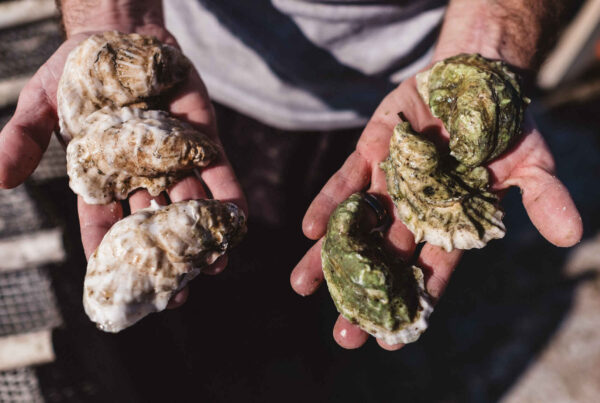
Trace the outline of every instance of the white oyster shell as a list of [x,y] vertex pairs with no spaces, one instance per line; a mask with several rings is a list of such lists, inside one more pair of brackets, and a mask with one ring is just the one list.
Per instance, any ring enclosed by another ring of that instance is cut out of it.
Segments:
[[147,188],[152,195],[156,195],[196,167],[206,166],[217,154],[217,148],[207,136],[184,123],[170,117],[167,112],[146,109],[159,95],[187,77],[191,63],[175,48],[162,44],[154,38],[135,34],[122,34],[115,31],[89,37],[70,53],[60,80],[57,95],[59,122],[62,136],[67,144],[67,162],[71,188],[89,204],[104,204],[116,199],[124,199],[132,191],[140,187]]
[[166,112],[153,110],[147,111],[135,108],[124,107],[116,111],[106,108],[93,112],[86,120],[88,134],[72,139],[67,148],[67,172],[69,176],[71,189],[83,197],[87,204],[107,204],[115,199],[124,200],[132,190],[143,187],[154,197],[196,167],[205,165],[216,153],[216,149],[210,141],[188,125],[180,121],[169,117]]
[[171,296],[181,289],[205,267],[212,263],[243,236],[246,230],[244,213],[231,203],[224,203],[214,200],[195,200],[176,203],[163,207],[154,206],[137,212],[116,223],[105,236],[98,248],[89,259],[85,278],[83,303],[87,315],[104,331],[117,332],[133,324],[150,313],[164,310]]
[[503,213],[500,209],[495,195],[487,191],[488,181],[488,173],[484,167],[468,168],[456,163],[454,159],[441,160],[433,143],[414,133],[409,123],[401,123],[396,126],[390,142],[390,157],[380,165],[386,173],[388,192],[394,201],[397,209],[398,216],[413,234],[417,243],[423,241],[442,247],[447,251],[458,249],[482,248],[492,239],[502,238],[506,232],[502,221]]

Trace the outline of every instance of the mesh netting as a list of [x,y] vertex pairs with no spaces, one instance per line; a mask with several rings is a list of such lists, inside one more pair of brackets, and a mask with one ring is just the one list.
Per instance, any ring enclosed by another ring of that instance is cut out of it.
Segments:
[[15,334],[56,327],[60,324],[60,316],[51,287],[50,280],[44,268],[31,269],[0,273],[0,337]]
[[18,369],[5,371],[0,371],[0,402],[7,403],[15,403],[20,402],[35,403],[44,401],[41,395],[40,389],[37,378],[34,371],[30,368],[22,368]]
[[[59,47],[63,40],[59,26],[58,18],[53,17],[23,25],[0,29],[0,80],[9,80],[13,77],[32,75],[53,53]],[[32,180],[41,181],[66,176],[65,153],[60,144],[53,136],[41,162],[32,176]],[[0,110],[0,127],[6,124],[14,112],[14,107],[8,107]]]
[[63,40],[59,27],[57,18],[52,18],[25,25],[0,30],[0,78],[4,79],[8,77],[20,76],[34,73],[54,52],[59,47]]
[[54,135],[53,135],[46,151],[40,163],[32,175],[31,179],[38,182],[67,176],[66,167],[66,154],[63,147]]
[[20,186],[9,190],[2,190],[0,193],[0,238],[10,237],[24,234],[39,230],[44,222],[42,216],[38,211],[34,202],[24,186]]
[[[46,267],[24,267],[19,270],[7,272],[0,272],[0,336],[11,335],[56,327],[62,322]],[[33,74],[50,56],[63,41],[57,18],[49,18],[23,25],[0,29],[0,80],[8,80]],[[43,211],[23,185],[11,190],[1,190],[0,195],[0,240],[20,236],[25,237],[38,231],[45,226],[46,222]],[[35,371],[31,368],[21,368],[8,371],[0,371],[0,402],[44,402]],[[42,161],[32,177],[35,182],[41,182],[46,180],[65,176],[65,153],[56,139],[52,139]],[[4,126],[14,111],[14,106],[9,106],[0,110],[0,127]],[[64,396],[72,396],[66,392]]]

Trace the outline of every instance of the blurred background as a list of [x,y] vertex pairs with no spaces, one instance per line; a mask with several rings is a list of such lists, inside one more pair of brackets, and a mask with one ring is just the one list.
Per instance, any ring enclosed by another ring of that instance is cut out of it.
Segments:
[[[529,222],[516,189],[509,192],[503,203],[508,231],[504,239],[492,242],[484,250],[466,252],[431,320],[431,327],[418,342],[394,353],[381,350],[372,339],[357,351],[345,351],[334,342],[330,332],[337,314],[325,288],[309,299],[296,296],[288,285],[289,272],[311,243],[302,237],[299,224],[304,210],[326,179],[339,167],[352,147],[335,136],[325,140],[346,150],[337,161],[324,161],[314,179],[315,185],[308,193],[285,196],[296,225],[290,229],[276,221],[249,223],[253,235],[230,255],[231,269],[216,277],[202,277],[191,284],[191,296],[183,308],[151,316],[118,335],[108,335],[97,330],[84,314],[81,301],[86,262],[80,242],[75,198],[68,186],[63,148],[54,138],[37,170],[23,186],[0,192],[0,402],[210,401],[439,402],[595,402],[600,400],[600,146],[600,0],[572,1],[568,21],[538,77],[531,109],[557,160],[558,174],[569,189],[583,217],[585,232],[582,242],[571,249],[559,249],[547,243]],[[20,89],[63,40],[53,0],[0,1],[0,123],[4,126],[13,112]],[[241,145],[225,144],[236,169],[241,170],[248,153]],[[283,155],[265,169],[293,170],[294,160]],[[251,250],[262,249],[267,241],[269,252],[255,260]],[[236,129],[253,130],[251,119]]]

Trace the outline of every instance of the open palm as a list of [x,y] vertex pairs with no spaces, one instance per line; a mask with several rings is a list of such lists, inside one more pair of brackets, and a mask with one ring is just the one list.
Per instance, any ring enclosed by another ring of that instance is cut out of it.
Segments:
[[[308,238],[319,241],[305,254],[292,273],[290,282],[295,291],[302,295],[308,295],[314,292],[323,281],[320,255],[322,238],[325,233],[329,217],[338,204],[357,191],[366,190],[379,196],[389,211],[393,211],[393,203],[387,192],[385,176],[378,164],[388,156],[389,143],[394,127],[399,121],[398,112],[402,113],[417,132],[424,132],[447,139],[448,135],[439,119],[434,118],[418,94],[414,77],[405,81],[381,102],[361,135],[356,148],[343,165],[326,184],[311,204],[304,218],[303,231]],[[488,165],[492,180],[492,189],[498,191],[511,186],[518,186],[521,190],[523,203],[532,222],[546,239],[557,246],[571,246],[580,240],[582,232],[581,218],[566,188],[554,175],[554,160],[545,142],[530,117],[526,117],[523,136],[514,147]],[[462,254],[460,250],[445,252],[441,247],[425,244],[417,259],[417,264],[425,270],[427,290],[434,299],[439,299],[448,281]],[[411,258],[416,248],[412,234],[399,219],[395,218],[386,236],[387,246],[406,259]],[[366,342],[368,335],[339,315],[333,331],[335,340],[344,348],[357,348]],[[377,339],[381,347],[392,350],[399,348],[403,345],[389,346]]]
[[[56,93],[59,80],[68,54],[80,42],[95,32],[78,33],[66,41],[38,71],[21,92],[15,114],[0,133],[0,187],[11,188],[20,184],[34,171],[47,147],[53,131],[58,125]],[[167,204],[167,198],[173,202],[207,197],[204,184],[214,199],[232,201],[246,211],[246,203],[241,189],[221,146],[220,153],[219,158],[200,173],[187,177],[170,188],[166,193],[153,198],[144,190],[138,190],[129,197],[128,201],[131,212],[147,207],[152,199],[163,205]],[[196,126],[220,145],[213,108],[206,90],[195,69],[172,96],[169,108],[172,114]],[[78,205],[82,242],[87,258],[96,249],[105,234],[115,222],[123,218],[123,209],[120,202],[115,202],[105,205],[88,205],[79,196]],[[166,30],[154,26],[148,29],[138,29],[137,33],[153,35],[163,42],[176,45],[175,40]],[[209,273],[219,273],[226,265],[226,257],[222,257],[205,271]],[[172,299],[171,308],[184,302],[188,290],[184,290]]]

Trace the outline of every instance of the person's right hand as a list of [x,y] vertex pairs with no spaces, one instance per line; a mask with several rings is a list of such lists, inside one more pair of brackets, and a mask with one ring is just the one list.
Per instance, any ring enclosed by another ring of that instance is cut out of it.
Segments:
[[[16,187],[28,178],[38,165],[47,147],[54,130],[58,130],[57,103],[57,88],[67,56],[82,40],[99,31],[76,31],[64,43],[36,73],[21,92],[15,113],[0,133],[0,187],[4,189]],[[208,188],[213,198],[234,202],[247,213],[246,201],[239,184],[218,138],[214,111],[206,89],[195,69],[172,97],[169,108],[173,115],[192,124],[208,135],[219,145],[220,155],[210,166],[203,169],[201,173],[187,177],[170,188],[167,192],[170,200],[176,202],[185,200],[207,198],[204,185]],[[123,217],[123,209],[120,201],[104,205],[89,205],[79,196],[78,205],[82,244],[87,258],[91,255],[111,226]],[[152,25],[135,27],[135,32],[156,37],[163,42],[177,46],[175,39],[162,26]],[[128,202],[132,213],[148,206],[152,198],[146,190],[138,190],[129,197]],[[226,255],[206,269],[205,273],[216,274],[223,270],[226,264]],[[172,298],[169,308],[180,305],[186,300],[187,288]],[[166,197],[162,194],[153,199],[163,205],[167,203]]]

